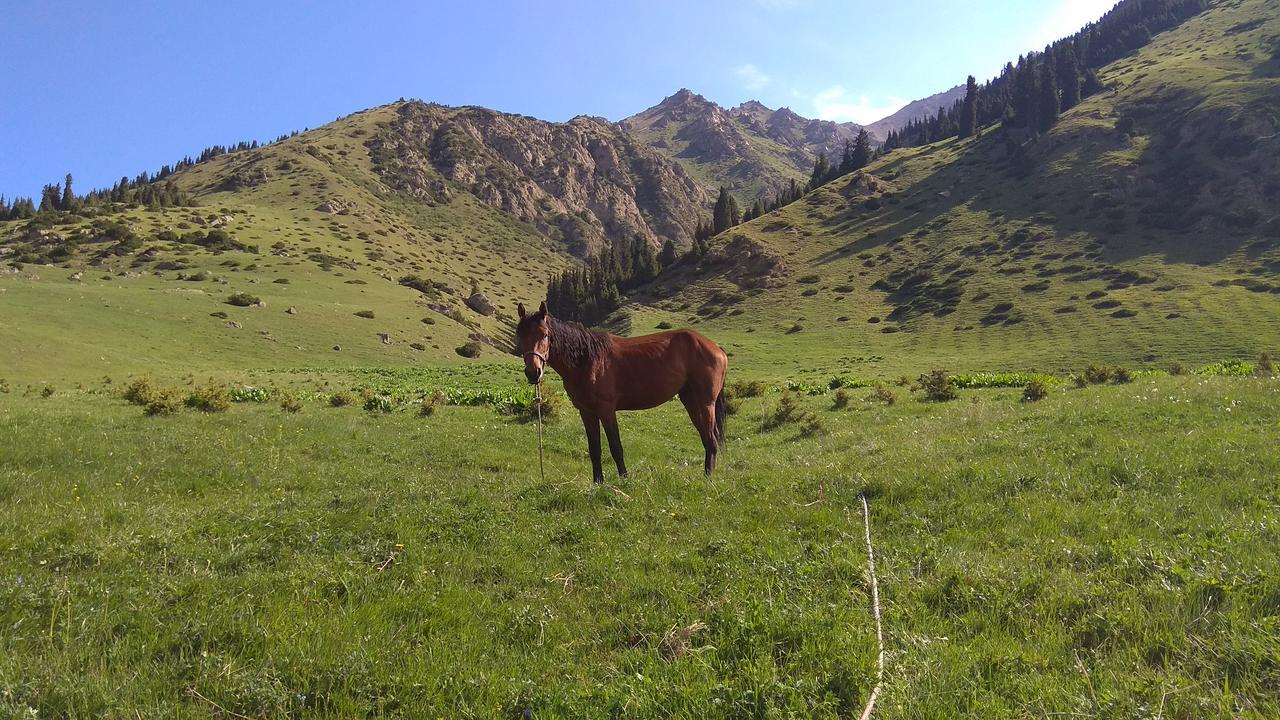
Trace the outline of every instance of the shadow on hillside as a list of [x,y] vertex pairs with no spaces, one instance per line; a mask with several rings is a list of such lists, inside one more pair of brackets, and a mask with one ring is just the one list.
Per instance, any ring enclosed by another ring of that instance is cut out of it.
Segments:
[[[927,251],[930,237],[945,230],[950,213],[961,206],[999,219],[985,232],[971,238],[972,243],[998,242],[1021,222],[1048,234],[1045,243],[1081,232],[1101,244],[1106,261],[1120,263],[1155,255],[1167,263],[1215,264],[1263,238],[1275,238],[1278,225],[1265,212],[1265,202],[1280,200],[1280,163],[1256,141],[1271,127],[1268,107],[1260,103],[1228,111],[1201,109],[1205,95],[1176,89],[1119,106],[1119,116],[1133,118],[1136,132],[1149,140],[1139,153],[1137,141],[1114,127],[1114,121],[1099,114],[1075,118],[1076,122],[1026,144],[1021,158],[996,125],[973,142],[951,138],[920,153],[889,160],[876,174],[892,183],[908,164],[935,162],[936,170],[914,184],[903,188],[880,212],[868,213],[855,201],[847,210],[834,214],[822,223],[834,232],[864,235],[816,257],[816,262],[826,264],[902,242]],[[952,162],[939,155],[956,153]],[[1130,166],[1123,158],[1135,154]]]

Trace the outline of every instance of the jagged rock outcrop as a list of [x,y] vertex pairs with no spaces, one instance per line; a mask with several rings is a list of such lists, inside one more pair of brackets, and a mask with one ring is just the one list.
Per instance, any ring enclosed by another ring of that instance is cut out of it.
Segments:
[[857,125],[804,118],[787,108],[772,110],[754,99],[728,110],[686,89],[682,89],[657,105],[620,122],[619,127],[656,150],[682,163],[689,172],[700,180],[712,195],[720,184],[729,187],[748,203],[759,197],[770,199],[789,185],[792,179],[807,179],[817,153],[838,158],[845,141],[854,139],[859,129]]
[[602,118],[578,117],[566,123],[555,123],[473,107],[453,108],[411,101],[398,107],[395,120],[368,143],[376,170],[389,187],[428,203],[449,203],[451,191],[462,191],[533,225],[583,257],[599,249],[606,241],[640,234],[656,247],[668,239],[685,246],[710,201],[704,190],[675,163]]

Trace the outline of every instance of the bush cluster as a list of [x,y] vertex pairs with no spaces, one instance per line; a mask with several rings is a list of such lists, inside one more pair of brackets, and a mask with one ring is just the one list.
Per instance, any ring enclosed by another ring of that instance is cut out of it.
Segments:
[[1048,385],[1039,379],[1029,381],[1024,389],[1022,397],[1022,402],[1037,402],[1048,396]]
[[954,400],[959,396],[955,385],[950,376],[943,370],[934,370],[929,373],[921,375],[916,382],[914,389],[923,392],[927,402],[942,402]]
[[259,297],[243,292],[238,292],[229,296],[225,302],[227,304],[238,307],[248,307],[256,305],[261,302]]
[[211,413],[224,412],[230,408],[232,401],[231,393],[225,386],[212,383],[205,386],[191,391],[184,400],[184,406],[203,412]]

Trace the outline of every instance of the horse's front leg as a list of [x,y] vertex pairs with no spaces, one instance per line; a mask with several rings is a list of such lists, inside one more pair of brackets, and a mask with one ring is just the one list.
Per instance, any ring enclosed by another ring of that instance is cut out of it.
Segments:
[[602,467],[600,432],[600,421],[598,417],[585,411],[581,411],[581,415],[584,425],[593,471],[593,482],[598,483],[604,483]]
[[601,419],[608,442],[611,455],[616,464],[619,477],[626,478],[628,474],[624,460],[624,453],[620,438],[616,412],[609,412],[602,415]]

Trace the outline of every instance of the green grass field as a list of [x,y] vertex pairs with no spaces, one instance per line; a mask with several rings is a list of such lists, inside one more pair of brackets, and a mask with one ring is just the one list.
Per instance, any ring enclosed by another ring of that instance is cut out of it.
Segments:
[[[1019,389],[963,391],[958,401],[926,404],[902,387],[893,406],[865,400],[868,390],[853,390],[849,408],[832,411],[833,395],[799,397],[823,428],[807,437],[796,423],[761,431],[780,394],[744,400],[729,424],[729,444],[717,476],[702,478],[698,443],[676,405],[623,418],[632,478],[593,488],[577,418],[563,417],[547,426],[548,480],[538,478],[534,427],[482,407],[443,407],[423,418],[409,405],[388,415],[329,406],[311,390],[300,414],[285,413],[274,403],[236,403],[228,413],[149,417],[102,387],[41,394],[12,386],[0,405],[0,715],[15,717],[521,717],[847,717],[860,709],[872,685],[876,648],[857,495],[869,497],[888,650],[887,684],[877,717],[1274,717],[1280,709],[1279,503],[1280,381],[1180,375],[1076,390],[1057,387],[1041,403],[1021,403]],[[496,386],[514,366],[470,381]],[[467,382],[445,374],[425,382]]]

